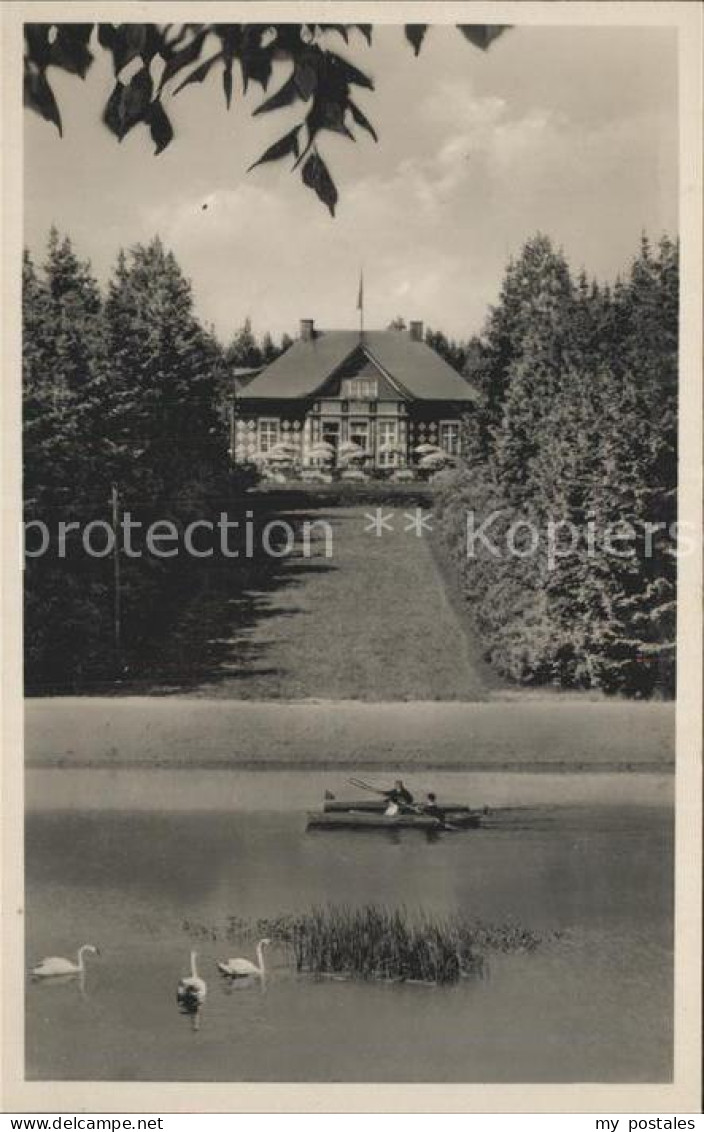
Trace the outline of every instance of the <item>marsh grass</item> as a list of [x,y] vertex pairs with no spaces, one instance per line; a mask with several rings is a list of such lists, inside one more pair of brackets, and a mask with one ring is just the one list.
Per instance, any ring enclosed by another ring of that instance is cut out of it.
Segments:
[[375,905],[369,905],[358,909],[338,905],[315,909],[296,924],[293,933],[292,944],[297,970],[322,975],[344,975],[366,979],[443,984],[457,982],[462,974],[477,969],[479,958],[450,925],[421,914],[416,920],[410,919],[404,909],[388,910]]
[[[251,921],[234,916],[229,916],[224,934],[230,940],[267,936],[286,949],[297,972],[318,976],[444,985],[481,974],[485,957],[491,952],[510,953],[532,951],[547,938],[515,923],[487,924],[456,914],[444,918],[421,910],[411,913],[404,907],[392,909],[371,903],[360,907],[332,904],[313,908],[305,913]],[[213,930],[203,925],[183,924],[191,933],[212,935]]]

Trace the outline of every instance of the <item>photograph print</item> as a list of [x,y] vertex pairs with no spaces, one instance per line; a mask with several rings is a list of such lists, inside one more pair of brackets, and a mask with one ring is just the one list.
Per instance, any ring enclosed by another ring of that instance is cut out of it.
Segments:
[[24,65],[21,339],[24,707],[24,1070],[25,1082],[672,1086],[675,1079],[675,738],[678,578],[697,541],[678,504],[680,361],[680,10],[603,3],[604,19],[570,19],[571,4],[552,4],[544,22],[475,24],[473,5],[438,6],[430,23],[392,22],[380,4],[376,23],[276,20],[277,5],[222,5],[225,24],[189,22],[213,7],[174,4],[174,23],[135,23],[145,7],[123,4],[126,23],[105,23],[106,5],[42,5],[43,24],[21,10]]

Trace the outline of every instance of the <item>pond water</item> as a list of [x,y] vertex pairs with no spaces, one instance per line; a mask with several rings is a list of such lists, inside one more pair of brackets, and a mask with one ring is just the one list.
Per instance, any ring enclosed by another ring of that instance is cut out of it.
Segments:
[[[305,809],[318,807],[324,788],[349,796],[342,774],[304,772],[32,770],[27,777],[26,874],[27,965],[47,955],[72,955],[84,941],[100,946],[100,958],[87,957],[87,977],[63,983],[27,981],[26,1062],[28,1078],[91,1080],[527,1082],[661,1082],[671,1079],[673,950],[673,779],[655,775],[438,774],[411,785],[498,808],[484,829],[429,838],[423,832],[305,832]],[[493,923],[514,921],[550,936],[535,952],[489,956],[482,977],[444,988],[319,980],[295,973],[283,949],[272,948],[266,985],[228,986],[216,971],[216,959],[253,953],[252,944],[225,939],[227,917],[273,917],[333,901],[359,905],[372,901],[441,913],[457,911]],[[194,946],[210,990],[196,1028],[176,1007],[175,990]]]

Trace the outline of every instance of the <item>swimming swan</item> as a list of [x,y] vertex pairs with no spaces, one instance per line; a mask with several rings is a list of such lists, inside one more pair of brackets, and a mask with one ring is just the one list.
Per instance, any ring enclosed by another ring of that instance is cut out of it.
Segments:
[[186,1008],[195,1009],[203,1003],[207,994],[207,984],[198,974],[196,966],[197,952],[192,950],[190,954],[191,966],[190,975],[182,977],[177,988],[177,1001]]
[[264,961],[263,948],[271,944],[271,939],[266,938],[259,941],[256,949],[257,965],[245,958],[233,958],[217,963],[219,970],[225,975],[232,978],[254,976],[263,978],[266,973]]
[[37,978],[72,975],[81,975],[85,972],[84,959],[84,952],[90,952],[96,955],[100,954],[98,948],[92,945],[84,944],[78,950],[76,964],[67,959],[59,957],[49,957],[42,960],[37,966],[32,969],[31,974]]

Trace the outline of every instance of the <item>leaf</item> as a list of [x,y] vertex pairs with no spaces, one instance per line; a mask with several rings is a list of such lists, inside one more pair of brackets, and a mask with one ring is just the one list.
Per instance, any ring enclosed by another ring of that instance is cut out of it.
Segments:
[[348,107],[356,124],[370,133],[374,140],[378,143],[378,135],[375,129],[357,105],[350,99],[348,102]]
[[338,24],[317,24],[318,27],[321,32],[334,31],[338,33],[343,39],[346,44],[348,41],[348,33],[346,25]]
[[52,25],[41,23],[28,23],[23,26],[28,59],[41,69],[45,68],[49,61],[50,48],[49,39],[49,31]]
[[106,105],[103,116],[104,123],[121,141],[138,122],[147,118],[151,108],[150,103],[153,85],[148,69],[144,67],[138,71],[127,85],[118,80]]
[[157,54],[165,61],[163,53],[164,45],[164,36],[160,28],[156,24],[149,24],[145,25],[146,34],[145,41],[141,53],[145,63],[149,64]]
[[143,24],[120,24],[114,30],[114,35],[111,49],[113,56],[114,71],[116,76],[134,59],[140,55],[146,43],[147,35],[147,26]]
[[261,43],[262,34],[268,29],[262,25],[252,25],[245,27],[240,50],[240,63],[243,80],[243,86],[245,93],[250,81],[258,82],[265,91],[271,78],[272,67],[272,46],[263,47]]
[[346,82],[373,90],[374,86],[372,80],[347,61],[341,57],[333,56],[331,62],[334,60],[333,67],[343,75]]
[[413,46],[415,55],[418,56],[427,30],[428,25],[416,24],[407,24],[404,29],[406,38]]
[[271,77],[272,67],[272,63],[270,58],[257,53],[256,55],[249,55],[243,56],[240,60],[241,69],[243,78],[243,88],[246,93],[250,81],[255,81],[266,91]]
[[281,88],[256,108],[253,112],[254,116],[290,105],[300,96],[292,74],[286,81]]
[[26,66],[24,77],[24,105],[32,109],[46,120],[53,122],[56,126],[62,136],[62,126],[60,114],[52,89],[43,70],[37,70],[30,66]]
[[[179,93],[184,87],[192,83],[200,83],[206,78],[211,68],[222,56],[222,52],[217,52],[216,54],[205,61],[196,68],[174,89],[173,94]],[[159,88],[159,94],[163,87],[164,83],[163,77]]]
[[239,54],[240,49],[243,39],[243,29],[241,25],[223,24],[218,24],[213,27],[220,41],[225,58],[231,61]]
[[475,46],[483,50],[487,50],[493,41],[501,35],[508,29],[508,25],[457,25],[462,34]]
[[299,153],[298,135],[300,130],[300,126],[296,126],[288,133],[278,140],[264,152],[260,158],[249,167],[248,172],[262,163],[279,159],[291,154],[297,157]]
[[[160,91],[170,79],[185,67],[190,65],[199,59],[207,33],[201,31],[184,47],[172,54],[166,63],[160,85]],[[190,81],[203,81],[201,79]]]
[[225,61],[223,73],[223,86],[227,108],[229,111],[231,104],[233,84],[232,73],[232,60],[229,59]]
[[144,119],[151,102],[153,83],[148,68],[144,66],[134,75],[125,89],[123,97],[122,110],[123,129],[125,134],[135,125]]
[[122,125],[121,110],[124,91],[124,84],[118,79],[106,104],[103,114],[103,122],[118,139],[122,140],[123,135],[122,130]]
[[116,29],[114,24],[98,24],[98,39],[100,46],[112,51],[114,46],[116,35]]
[[301,164],[311,149],[315,140],[318,127],[310,123],[310,114],[306,119],[306,125],[308,136],[305,144],[293,166],[294,171]]
[[277,53],[277,58],[294,57],[301,51],[303,45],[302,34],[302,25],[296,24],[275,24],[267,28],[268,35],[273,30],[276,38],[270,43]]
[[329,209],[334,218],[338,194],[336,187],[325,164],[318,154],[313,153],[302,167],[302,180],[306,185],[314,190],[319,198]]
[[155,155],[159,154],[166,148],[173,138],[174,134],[171,123],[162,105],[161,101],[157,99],[150,106],[146,119],[149,125],[151,137],[156,144]]
[[372,42],[372,24],[358,24],[354,25],[357,29],[364,37],[369,45],[371,46]]
[[334,96],[328,98],[321,94],[316,98],[312,109],[307,118],[308,127],[313,136],[319,129],[325,129],[342,134],[354,140],[353,136],[345,123],[345,112],[349,101],[345,93],[341,100]]
[[56,38],[49,48],[48,62],[66,71],[84,78],[93,60],[93,56],[87,46],[92,32],[93,25],[89,24],[69,25],[58,25]]
[[315,91],[318,84],[318,71],[323,62],[323,57],[321,52],[308,51],[304,56],[300,56],[296,61],[294,70],[293,79],[301,99],[308,101]]

